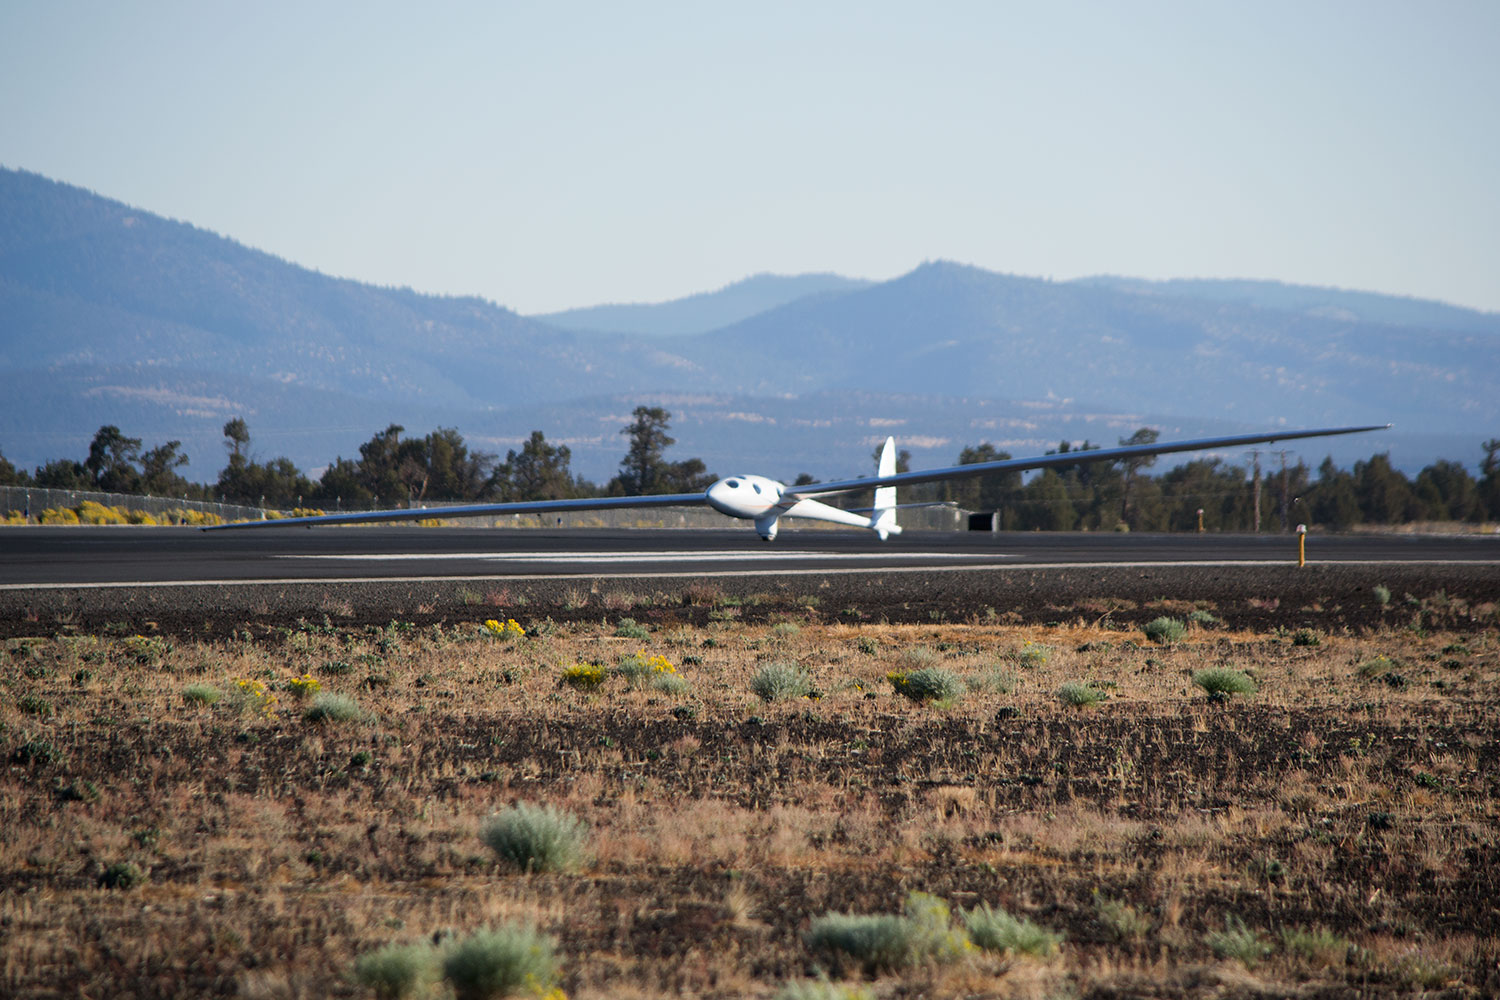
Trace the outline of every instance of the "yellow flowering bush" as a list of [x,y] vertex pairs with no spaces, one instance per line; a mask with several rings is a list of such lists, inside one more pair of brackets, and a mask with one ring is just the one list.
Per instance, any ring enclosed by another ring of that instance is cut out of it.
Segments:
[[493,636],[506,639],[526,635],[525,630],[512,618],[503,623],[495,619],[485,620],[484,625],[485,629]]
[[564,669],[561,679],[563,683],[580,690],[593,690],[601,686],[606,678],[606,671],[601,665],[585,663],[577,663]]
[[273,713],[274,707],[278,700],[275,695],[271,694],[264,683],[257,679],[246,678],[237,680],[236,684],[243,704],[252,709],[268,717]]
[[289,682],[290,689],[299,700],[304,700],[321,690],[321,683],[309,673],[305,672],[302,676],[294,678]]
[[658,654],[648,657],[643,650],[639,650],[634,654],[623,657],[614,669],[614,673],[624,678],[631,687],[639,687],[663,678],[676,675],[676,668],[666,656]]

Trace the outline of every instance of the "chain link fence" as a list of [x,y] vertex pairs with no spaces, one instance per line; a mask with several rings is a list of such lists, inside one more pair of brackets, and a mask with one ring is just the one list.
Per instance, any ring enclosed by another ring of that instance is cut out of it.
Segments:
[[48,510],[76,510],[85,502],[149,514],[158,521],[169,519],[177,512],[188,511],[214,514],[225,520],[259,519],[263,514],[259,508],[230,504],[189,500],[182,497],[157,497],[87,491],[79,491],[32,487],[0,486],[0,516],[18,511],[28,523],[40,523],[43,513]]

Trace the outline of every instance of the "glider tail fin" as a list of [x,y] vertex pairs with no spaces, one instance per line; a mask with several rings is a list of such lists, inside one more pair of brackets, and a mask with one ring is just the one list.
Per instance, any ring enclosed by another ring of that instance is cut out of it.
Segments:
[[[876,487],[870,526],[883,542],[890,534],[900,534],[901,528],[896,522],[896,486]],[[877,469],[877,476],[895,475],[897,469],[897,458],[894,437],[888,437],[880,453]]]

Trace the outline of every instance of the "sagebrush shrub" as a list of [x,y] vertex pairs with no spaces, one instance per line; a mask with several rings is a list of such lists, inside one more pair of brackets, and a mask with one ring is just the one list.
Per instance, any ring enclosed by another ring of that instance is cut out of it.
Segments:
[[1299,956],[1313,963],[1327,967],[1337,965],[1347,957],[1350,941],[1325,928],[1304,929],[1300,928],[1284,928],[1280,935],[1283,948],[1287,953]]
[[1165,616],[1154,619],[1143,628],[1144,635],[1153,642],[1164,645],[1174,643],[1182,639],[1186,632],[1186,625],[1180,620]]
[[619,637],[643,640],[648,639],[650,634],[647,628],[637,623],[633,618],[626,617],[620,619],[614,634]]
[[1109,899],[1095,891],[1095,906],[1101,923],[1120,941],[1125,943],[1138,942],[1151,930],[1151,920],[1149,916],[1140,912],[1133,906],[1122,900]]
[[132,862],[118,862],[107,867],[98,879],[99,886],[104,888],[128,890],[137,887],[145,882],[147,877],[145,873],[139,866]]
[[970,938],[976,946],[984,950],[1003,954],[1008,953],[1022,954],[1037,957],[1045,957],[1055,952],[1062,940],[1062,935],[1047,930],[1024,918],[1018,918],[999,908],[991,908],[988,903],[981,903],[978,907],[961,913]]
[[1038,668],[1044,665],[1050,658],[1053,652],[1051,647],[1046,645],[1027,640],[1021,648],[1015,651],[1014,658],[1019,665],[1025,668]]
[[208,684],[193,684],[185,687],[182,693],[184,701],[189,704],[212,705],[222,699],[222,692],[215,686]]
[[346,695],[329,692],[321,692],[315,696],[303,714],[304,720],[313,723],[339,723],[359,721],[365,719],[365,714],[354,699]]
[[576,817],[547,805],[538,806],[522,802],[491,817],[481,826],[480,839],[500,857],[525,872],[564,872],[573,870],[580,866],[584,858],[587,831],[584,823]]
[[1211,932],[1205,936],[1205,942],[1217,957],[1237,959],[1248,969],[1272,952],[1272,947],[1261,935],[1259,931],[1248,928],[1240,918],[1231,914],[1226,916],[1226,930],[1221,932]]
[[424,943],[411,944],[390,944],[360,956],[354,963],[353,976],[356,981],[372,990],[380,1000],[398,1000],[424,993],[437,976],[437,954],[432,947]]
[[1200,670],[1193,673],[1192,678],[1193,684],[1201,688],[1211,696],[1227,697],[1231,695],[1252,695],[1257,689],[1255,681],[1245,673],[1229,668],[1219,667]]
[[1108,694],[1087,684],[1075,682],[1068,682],[1059,687],[1057,691],[1057,696],[1064,704],[1077,708],[1088,707],[1099,703],[1107,699]]
[[751,679],[751,691],[766,702],[788,699],[807,697],[813,690],[812,680],[809,674],[793,661],[777,661],[762,666]]
[[938,667],[930,667],[908,672],[894,671],[887,675],[887,679],[892,685],[896,692],[916,702],[952,702],[964,692],[963,684],[951,671]]
[[451,948],[442,959],[442,972],[458,1000],[488,1000],[523,992],[543,996],[558,979],[560,971],[553,940],[531,928],[504,925],[493,929],[483,930]]
[[962,933],[952,928],[949,907],[940,900],[926,893],[911,893],[901,915],[863,915],[832,913],[815,919],[803,937],[811,950],[837,967],[853,962],[870,974],[902,969],[925,961],[952,962],[967,951],[967,941]]

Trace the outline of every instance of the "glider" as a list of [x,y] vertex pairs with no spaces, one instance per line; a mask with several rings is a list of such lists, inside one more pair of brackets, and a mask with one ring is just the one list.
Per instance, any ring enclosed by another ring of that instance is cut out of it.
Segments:
[[[873,530],[883,540],[902,531],[896,520],[896,487],[1004,472],[1025,471],[1172,453],[1236,447],[1253,444],[1383,430],[1390,424],[1277,432],[1071,452],[1030,458],[1010,459],[898,474],[894,438],[888,438],[882,447],[875,476],[804,485],[789,485],[758,475],[735,475],[719,479],[702,492],[662,495],[586,498],[479,504],[309,516],[216,525],[202,530],[214,530],[391,521],[668,506],[707,505],[732,518],[753,521],[756,532],[768,542],[776,537],[780,518],[798,516]],[[820,498],[874,488],[874,505],[867,512],[842,509],[822,502]]]

